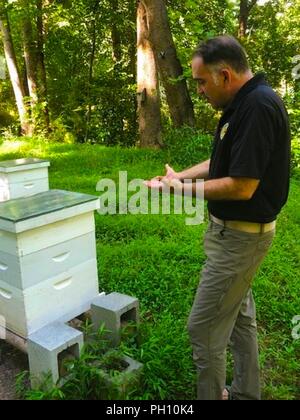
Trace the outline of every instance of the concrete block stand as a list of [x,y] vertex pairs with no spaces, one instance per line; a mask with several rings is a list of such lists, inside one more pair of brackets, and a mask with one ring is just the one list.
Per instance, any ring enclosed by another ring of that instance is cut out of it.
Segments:
[[91,309],[92,321],[94,328],[97,331],[104,323],[105,329],[109,331],[106,336],[111,343],[112,346],[116,346],[120,343],[121,335],[121,329],[123,324],[129,321],[132,321],[138,324],[139,322],[139,303],[138,299],[130,296],[115,292],[110,294],[99,296],[92,301]]
[[[7,341],[28,354],[31,383],[32,389],[42,385],[50,388],[57,383],[63,384],[67,377],[67,372],[63,365],[66,360],[79,359],[84,343],[84,334],[76,328],[81,328],[82,324],[79,317],[67,322],[65,319],[53,322],[29,335],[19,347],[20,338],[13,334],[7,335]],[[104,323],[107,330],[110,330],[109,337],[110,345],[116,346],[120,343],[122,325],[128,321],[139,322],[139,304],[136,298],[118,293],[112,293],[108,295],[101,294],[91,302],[89,311],[80,315],[91,314],[95,331]],[[106,371],[104,361],[100,358],[95,361],[95,366],[103,367],[103,378],[106,384],[103,393],[109,397],[124,398],[129,395],[131,391],[139,386],[144,365],[124,355],[122,359],[122,368],[117,375],[110,375],[110,371]],[[108,348],[104,357],[110,357],[110,352],[116,350]],[[12,339],[18,338],[18,346]]]
[[143,364],[125,355],[123,359],[126,365],[127,363],[127,368],[118,375],[119,376],[111,377],[108,374],[106,378],[108,394],[112,389],[110,397],[115,397],[112,399],[125,399],[132,391],[140,386],[141,381],[143,373]]
[[43,381],[49,372],[51,381],[50,381],[49,385],[54,384],[60,379],[63,368],[63,364],[66,358],[79,358],[79,356],[83,346],[83,334],[79,331],[68,326],[62,323],[57,322],[47,326],[28,337],[27,345],[32,387],[40,385]]

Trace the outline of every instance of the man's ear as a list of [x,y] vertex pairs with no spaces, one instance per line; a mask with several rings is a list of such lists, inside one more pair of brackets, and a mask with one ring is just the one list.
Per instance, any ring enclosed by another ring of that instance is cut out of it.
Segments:
[[228,69],[224,68],[221,71],[221,72],[223,79],[224,85],[226,85],[227,86],[231,84],[232,77],[231,73]]

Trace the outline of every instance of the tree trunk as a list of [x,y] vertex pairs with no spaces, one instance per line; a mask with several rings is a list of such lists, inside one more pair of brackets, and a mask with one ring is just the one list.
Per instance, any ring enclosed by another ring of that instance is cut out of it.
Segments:
[[38,92],[37,94],[38,87],[36,67],[36,47],[33,41],[32,27],[31,20],[29,13],[29,4],[28,0],[22,0],[22,37],[24,49],[24,54],[26,69],[29,92],[31,99],[31,104],[33,113],[34,115],[34,109],[37,104],[38,100]]
[[148,24],[150,32],[149,36],[154,52],[160,75],[166,94],[171,116],[175,127],[179,127],[184,125],[195,126],[195,119],[193,105],[187,87],[186,82],[183,77],[183,69],[177,55],[170,28],[168,18],[166,6],[164,0],[141,0],[146,9]]
[[[127,71],[131,76],[131,81],[132,85],[135,85],[137,78],[137,67],[136,44],[136,30],[132,27],[128,27],[127,37],[129,44],[128,49],[129,59]],[[133,96],[132,103],[131,132],[133,133],[134,137],[138,130],[137,119],[138,112],[137,107],[137,101],[135,96]],[[130,20],[135,26],[136,20],[136,2],[132,2],[132,4],[129,11],[130,15]]]
[[250,13],[253,7],[254,7],[257,2],[257,0],[240,0],[239,24],[239,30],[238,34],[239,38],[244,38],[246,35],[248,27],[248,21]]
[[114,19],[115,13],[117,11],[118,7],[118,0],[111,0],[111,14],[112,18],[111,27],[111,33],[113,52],[113,59],[115,63],[115,67],[118,67],[118,62],[120,62],[122,57],[121,40],[120,32],[119,31],[117,26],[116,19]]
[[8,14],[6,9],[7,3],[6,1],[1,1],[0,4],[1,8],[0,13],[0,28],[2,35],[5,55],[8,69],[15,96],[17,106],[18,110],[21,127],[22,134],[29,135],[31,134],[31,128],[28,122],[26,109],[24,101],[24,90],[21,79],[17,64],[17,61],[12,39],[10,27]]
[[161,145],[161,126],[160,103],[160,99],[158,85],[157,69],[154,54],[149,41],[149,31],[146,12],[143,2],[139,0],[137,11],[137,80],[138,102],[139,137],[140,147],[156,147]]
[[[110,5],[111,9],[110,14],[111,19],[110,24],[111,29],[112,51],[112,56],[114,63],[114,75],[115,81],[117,86],[121,84],[120,75],[123,69],[123,66],[121,62],[122,58],[122,42],[121,35],[118,24],[120,19],[118,11],[119,4],[119,0],[111,0]],[[123,139],[124,129],[124,120],[121,109],[120,112],[117,112],[114,118],[115,133]]]
[[43,110],[45,118],[45,122],[46,128],[49,133],[50,130],[50,118],[48,104],[48,94],[47,79],[45,62],[44,47],[44,33],[43,10],[43,0],[36,0],[37,10],[37,66],[39,85],[39,94],[40,100],[43,104]]
[[91,90],[92,85],[93,81],[93,75],[95,56],[96,50],[97,32],[96,27],[99,4],[99,0],[95,0],[94,6],[92,10],[93,17],[91,24],[91,47],[89,65],[88,85],[87,88],[88,108],[86,116],[86,125],[85,142],[87,142],[89,136],[89,132],[92,113]]
[[241,0],[240,3],[239,23],[239,32],[238,34],[239,38],[244,38],[246,34],[247,29],[248,17],[249,16],[248,11],[248,0]]
[[135,30],[136,16],[137,13],[136,8],[136,2],[133,2],[133,3],[130,7],[129,13],[130,17],[130,22],[132,22],[132,27],[128,26],[126,37],[127,38],[129,43],[128,46],[129,61],[128,66],[128,70],[132,76],[132,80],[134,84],[136,81],[137,64],[136,49],[136,28]]

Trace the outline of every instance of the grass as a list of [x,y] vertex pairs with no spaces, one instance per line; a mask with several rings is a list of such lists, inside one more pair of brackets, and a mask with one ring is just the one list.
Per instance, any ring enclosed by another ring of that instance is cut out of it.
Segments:
[[[96,232],[100,290],[107,292],[116,291],[139,297],[141,309],[141,324],[138,341],[129,338],[122,343],[122,351],[145,364],[144,386],[130,397],[136,399],[195,399],[195,372],[192,360],[192,354],[185,326],[199,279],[199,274],[205,258],[202,245],[202,240],[206,225],[185,226],[184,216],[127,215],[103,216],[96,214]],[[281,399],[285,400],[300,399],[300,341],[292,338],[292,318],[300,313],[300,199],[300,181],[296,178],[291,181],[291,191],[289,201],[279,217],[276,239],[255,280],[253,288],[257,304],[263,387],[263,398],[268,399]],[[164,152],[133,149],[107,148],[99,146],[53,144],[41,140],[5,141],[1,147],[0,160],[27,157],[47,158],[51,161],[50,174],[50,188],[64,189],[97,195],[95,187],[99,179],[104,177],[117,180],[119,171],[128,170],[128,179],[139,178],[147,179],[162,172],[167,159],[179,170],[177,162]],[[197,155],[197,160],[208,157]]]

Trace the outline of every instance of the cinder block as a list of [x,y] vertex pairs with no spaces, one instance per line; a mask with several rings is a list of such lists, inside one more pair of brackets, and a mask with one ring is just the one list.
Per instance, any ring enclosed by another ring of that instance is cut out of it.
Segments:
[[122,400],[127,399],[131,392],[140,387],[142,378],[144,365],[141,363],[127,356],[123,356],[123,361],[127,366],[119,375],[113,376],[107,373],[105,378],[107,383],[107,387],[108,395],[113,399]]
[[132,321],[138,324],[139,322],[139,303],[138,299],[130,296],[114,292],[108,295],[100,296],[92,301],[91,310],[93,326],[96,331],[104,324],[107,331],[108,329],[107,337],[113,346],[117,346],[120,342],[121,336],[121,328],[127,321]]
[[143,370],[144,365],[141,363],[133,359],[128,356],[124,356],[124,360],[128,365],[127,369],[126,370],[127,373],[132,373],[141,374]]
[[72,328],[62,323],[53,323],[31,335],[28,338],[28,353],[31,378],[31,383],[33,387],[39,386],[44,380],[46,375],[50,373],[51,380],[49,386],[55,384],[63,374],[63,370],[62,366],[65,359],[75,358],[79,358],[80,353],[83,346],[83,334],[79,331]]

